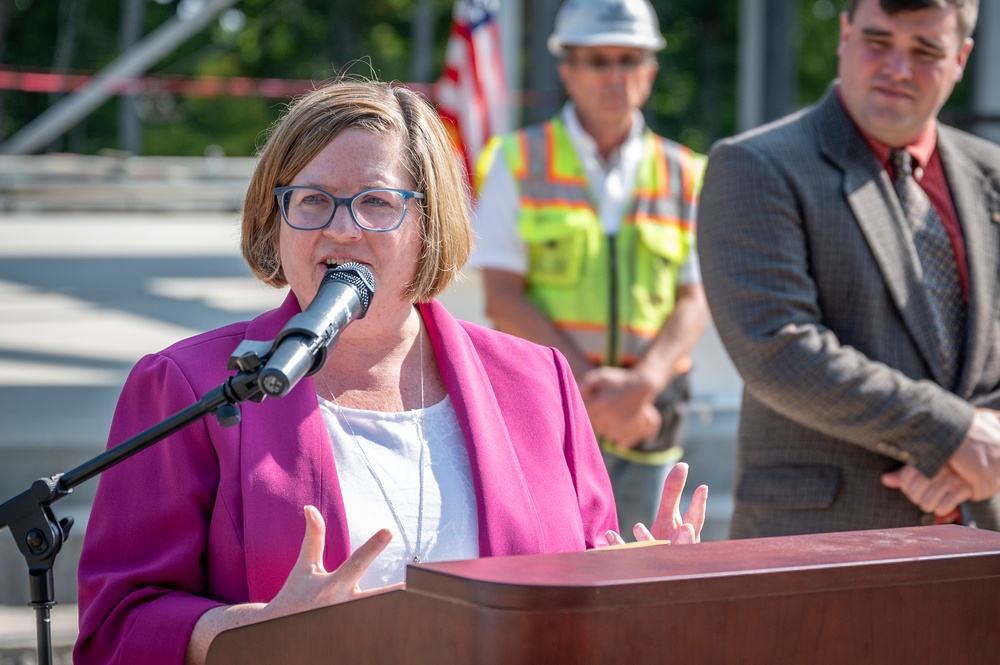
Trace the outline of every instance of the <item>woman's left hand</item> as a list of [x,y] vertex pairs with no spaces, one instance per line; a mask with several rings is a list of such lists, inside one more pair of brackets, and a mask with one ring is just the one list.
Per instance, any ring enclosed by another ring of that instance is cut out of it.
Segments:
[[[708,493],[708,485],[702,485],[695,489],[688,509],[682,517],[680,513],[680,503],[689,470],[687,463],[679,462],[670,471],[665,481],[659,509],[651,530],[641,523],[635,525],[632,532],[638,542],[645,541],[664,540],[672,544],[688,544],[700,542],[705,519]],[[626,544],[619,534],[613,531],[607,531],[606,537],[610,545],[622,545]]]

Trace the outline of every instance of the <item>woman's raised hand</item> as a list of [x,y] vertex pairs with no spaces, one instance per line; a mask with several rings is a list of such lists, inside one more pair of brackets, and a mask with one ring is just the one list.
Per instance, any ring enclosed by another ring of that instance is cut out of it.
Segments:
[[204,663],[211,641],[225,630],[401,588],[402,584],[361,591],[357,584],[367,569],[391,540],[391,534],[386,528],[379,531],[360,547],[334,572],[327,572],[323,564],[325,544],[325,520],[314,506],[305,506],[306,529],[299,556],[281,589],[272,601],[266,604],[254,603],[216,607],[202,615],[193,628],[185,658],[185,665],[200,665]]
[[403,583],[391,586],[362,591],[358,587],[358,583],[368,568],[389,543],[393,535],[386,529],[381,529],[362,545],[333,572],[327,572],[322,561],[325,548],[325,522],[319,511],[313,506],[305,506],[306,529],[299,556],[280,591],[266,607],[265,612],[277,617],[344,602],[402,587]]

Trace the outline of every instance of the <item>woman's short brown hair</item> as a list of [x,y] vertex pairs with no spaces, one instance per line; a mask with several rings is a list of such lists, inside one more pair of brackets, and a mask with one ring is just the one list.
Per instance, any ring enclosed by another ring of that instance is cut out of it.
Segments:
[[404,152],[400,157],[413,180],[415,189],[426,196],[419,206],[423,245],[416,274],[406,293],[411,302],[425,302],[437,296],[459,273],[469,257],[473,236],[470,218],[470,196],[466,175],[451,141],[435,110],[423,96],[403,86],[362,79],[342,78],[318,87],[292,102],[280,119],[274,124],[258,157],[242,210],[242,254],[254,274],[269,286],[284,287],[287,283],[279,258],[278,243],[281,215],[272,189],[286,185],[344,129],[357,128],[379,135],[395,135],[402,139]]

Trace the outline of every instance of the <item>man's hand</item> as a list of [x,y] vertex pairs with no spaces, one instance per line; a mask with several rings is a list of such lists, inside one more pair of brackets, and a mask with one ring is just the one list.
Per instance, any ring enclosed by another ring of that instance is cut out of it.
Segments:
[[882,475],[882,483],[887,487],[900,490],[911,502],[926,513],[931,513],[942,517],[950,514],[963,502],[972,498],[972,487],[947,464],[933,479],[927,478],[915,466],[907,465],[895,471]]
[[980,501],[990,498],[1000,492],[1000,411],[990,409],[978,408],[974,413],[972,424],[964,440],[949,460],[949,464],[972,488],[972,500]]
[[585,373],[580,385],[581,393],[596,434],[622,448],[631,448],[644,440],[657,435],[662,425],[662,417],[653,402],[657,394],[655,387],[649,386],[640,374],[625,368],[602,366]]
[[882,476],[882,483],[887,487],[898,489],[913,503],[926,512],[941,516],[949,514],[963,501],[988,499],[1000,492],[1000,411],[979,408],[975,410],[972,424],[966,437],[951,457],[948,464],[933,478],[927,478],[913,466],[908,465]]

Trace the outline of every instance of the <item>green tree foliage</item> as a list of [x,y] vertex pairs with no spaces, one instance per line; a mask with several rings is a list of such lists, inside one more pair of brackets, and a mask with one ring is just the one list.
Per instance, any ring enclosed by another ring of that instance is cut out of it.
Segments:
[[[345,72],[407,82],[413,58],[412,34],[415,0],[241,0],[204,31],[187,41],[149,71],[152,76],[270,78],[321,81]],[[704,152],[714,141],[735,131],[740,0],[653,0],[668,47],[659,55],[660,75],[645,113],[653,129]],[[0,36],[0,64],[22,69],[51,70],[59,48],[70,48],[69,69],[75,73],[95,72],[117,58],[123,0],[0,0],[7,15],[6,28]],[[200,155],[210,146],[220,146],[227,155],[250,155],[288,100],[257,97],[182,97],[172,92],[149,90],[138,101],[144,123],[144,154]],[[835,75],[838,16],[846,0],[787,0],[796,3],[797,105],[815,102]],[[110,100],[52,148],[92,153],[118,149],[118,101]],[[45,110],[54,99],[43,93],[0,91],[0,138],[11,135]],[[454,0],[425,0],[434,17],[434,71],[441,71]],[[174,15],[179,0],[145,0],[144,35]],[[960,86],[950,107],[962,104],[967,95]],[[530,53],[524,53],[524,67],[537,67]],[[535,59],[553,67],[552,60],[543,55]]]
[[798,9],[801,19],[798,23],[797,45],[799,78],[797,101],[800,106],[811,104],[823,94],[831,81],[836,77],[837,60],[834,56],[839,39],[841,3],[834,0],[803,0]]
[[657,11],[667,46],[659,56],[660,70],[658,81],[646,110],[647,121],[655,131],[673,138],[699,151],[706,151],[713,141],[733,132],[736,113],[736,63],[738,30],[739,0],[687,1],[654,0],[653,4]]
[[[189,39],[151,69],[150,76],[200,77],[205,76],[324,80],[346,71],[390,80],[406,80],[409,69],[409,40],[412,4],[406,0],[281,0],[243,0],[199,34]],[[118,57],[122,0],[0,0],[11,4],[7,32],[0,36],[0,63],[20,69],[51,71],[55,50],[73,22],[76,29],[70,68],[72,73],[94,73]],[[257,97],[180,97],[170,92],[151,90],[141,96],[139,106],[144,126],[144,154],[200,155],[209,146],[219,146],[229,155],[252,155],[264,130],[272,123],[288,100]],[[108,101],[54,148],[91,153],[117,148],[117,99]],[[46,94],[0,90],[0,137],[8,137],[43,112],[55,99]],[[168,0],[145,2],[145,35],[173,16],[179,3]],[[433,7],[437,17],[436,61],[442,62],[453,4],[448,0],[435,0]]]

